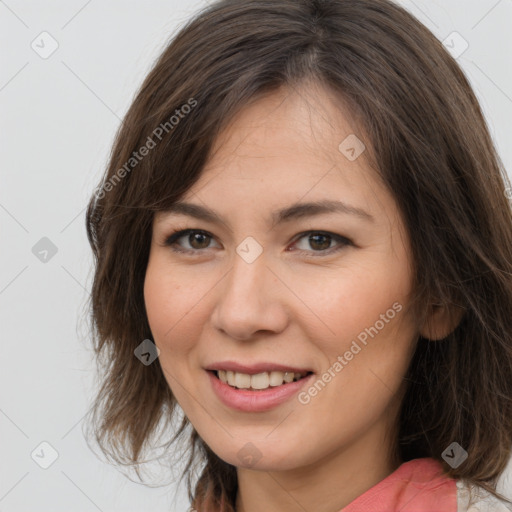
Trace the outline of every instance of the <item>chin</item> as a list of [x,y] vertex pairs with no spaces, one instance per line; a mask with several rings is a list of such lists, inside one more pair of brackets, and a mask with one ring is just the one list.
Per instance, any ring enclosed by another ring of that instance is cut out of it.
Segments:
[[[227,439],[225,443],[213,443],[208,445],[216,455],[224,461],[238,468],[249,469],[260,471],[281,471],[292,470],[303,465],[307,464],[306,455],[303,450],[303,443],[295,443],[288,445],[283,444],[282,439],[273,441],[265,440],[258,436],[251,437],[248,433],[244,438],[236,437]],[[296,438],[299,439],[304,439],[304,435]]]

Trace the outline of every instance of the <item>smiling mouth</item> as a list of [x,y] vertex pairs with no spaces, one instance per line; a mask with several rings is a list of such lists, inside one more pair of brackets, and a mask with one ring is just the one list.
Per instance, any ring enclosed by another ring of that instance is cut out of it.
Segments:
[[282,386],[290,383],[295,382],[307,377],[313,373],[309,371],[300,373],[292,372],[285,372],[279,371],[263,372],[251,375],[244,373],[222,370],[211,370],[210,372],[218,379],[232,388],[251,391],[263,391],[270,388]]

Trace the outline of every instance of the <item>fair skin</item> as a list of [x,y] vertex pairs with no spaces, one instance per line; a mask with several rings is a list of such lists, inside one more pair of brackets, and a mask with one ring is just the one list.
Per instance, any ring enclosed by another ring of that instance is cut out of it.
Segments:
[[[160,351],[159,361],[171,390],[199,435],[221,459],[237,467],[238,483],[237,512],[336,512],[398,468],[391,451],[404,377],[419,334],[428,337],[434,333],[418,323],[409,308],[412,278],[411,254],[407,235],[393,197],[369,167],[364,153],[352,162],[337,147],[350,133],[365,138],[348,114],[332,102],[332,94],[321,87],[305,87],[300,93],[284,88],[246,106],[218,138],[211,157],[198,180],[180,200],[213,209],[223,221],[201,220],[176,212],[156,213],[144,288],[146,310],[154,340]],[[306,390],[346,352],[359,334],[377,322],[396,303],[402,306],[357,353],[307,404],[299,402],[297,394],[275,408],[260,412],[236,410],[224,404],[213,390],[206,367],[217,361],[233,360],[243,363],[272,361],[313,371],[313,380]],[[338,212],[293,218],[273,226],[269,215],[294,203],[328,200],[341,201],[368,214]],[[254,237],[263,252],[250,264],[235,251],[247,237]],[[174,245],[191,253],[177,252],[163,242],[176,230],[196,229],[208,232],[208,237],[182,235]],[[440,312],[429,317],[429,328],[440,338],[449,330]],[[258,451],[255,465],[242,459],[238,452],[250,442]],[[340,242],[332,234],[349,240]]]

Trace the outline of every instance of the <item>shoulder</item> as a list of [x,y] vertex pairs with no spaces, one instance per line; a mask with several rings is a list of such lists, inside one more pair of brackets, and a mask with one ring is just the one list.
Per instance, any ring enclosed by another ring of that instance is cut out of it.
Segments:
[[[457,480],[456,484],[457,488],[457,512],[512,512],[512,505],[508,505],[500,501],[485,490],[479,486],[470,484],[464,480]],[[506,497],[510,499],[507,495]]]

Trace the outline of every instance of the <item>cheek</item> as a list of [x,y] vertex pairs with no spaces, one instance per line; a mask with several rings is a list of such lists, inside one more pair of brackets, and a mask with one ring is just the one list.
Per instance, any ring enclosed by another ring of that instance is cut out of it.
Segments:
[[[377,329],[387,336],[378,335],[378,338],[387,338],[395,329],[404,313],[410,290],[410,274],[404,270],[405,265],[395,266],[386,261],[376,259],[371,261],[348,265],[344,268],[330,269],[322,274],[318,272],[311,273],[310,277],[304,272],[300,280],[294,279],[294,292],[306,306],[301,308],[305,314],[302,326],[309,331],[310,340],[322,340],[324,347],[332,356],[333,352],[341,353],[361,332],[364,339],[365,329],[370,329],[377,321]],[[306,320],[311,316],[311,321]]]
[[155,343],[161,351],[160,357],[162,364],[175,366],[181,363],[180,356],[183,356],[195,346],[195,340],[199,339],[201,330],[206,320],[205,301],[205,296],[213,284],[199,276],[184,272],[170,265],[164,254],[157,253],[149,260],[144,283],[144,300],[149,324]]
[[331,354],[342,355],[346,362],[342,371],[346,386],[353,391],[353,404],[364,403],[379,408],[389,399],[388,392],[396,392],[408,367],[414,346],[414,340],[416,329],[412,315],[407,312],[410,290],[410,275],[403,266],[383,265],[378,271],[368,268],[354,274],[346,284],[347,293],[340,298],[336,328],[339,335],[337,348],[331,347]]
[[156,338],[160,338],[163,332],[172,326],[173,318],[168,315],[173,311],[170,302],[171,293],[169,286],[168,280],[162,278],[155,264],[149,264],[146,273],[144,284],[144,301],[149,323],[153,334]]
[[159,358],[160,367],[169,386],[178,403],[187,404],[187,392],[183,392],[183,388],[190,389],[192,385],[189,381],[189,353],[193,346],[189,340],[193,340],[195,335],[189,331],[194,324],[189,322],[189,317],[186,313],[190,310],[187,299],[187,288],[175,273],[170,272],[167,263],[160,258],[155,257],[149,261],[144,282],[144,298],[146,311],[153,341],[160,351]]
[[[180,323],[180,319],[186,314],[185,308],[187,303],[186,296],[186,288],[182,285],[181,280],[166,267],[165,263],[160,260],[162,258],[154,257],[150,259],[146,272],[144,284],[144,299],[148,320],[155,343],[161,348],[163,345],[167,345],[175,338],[174,334]],[[161,357],[163,357],[166,351],[162,351]]]

